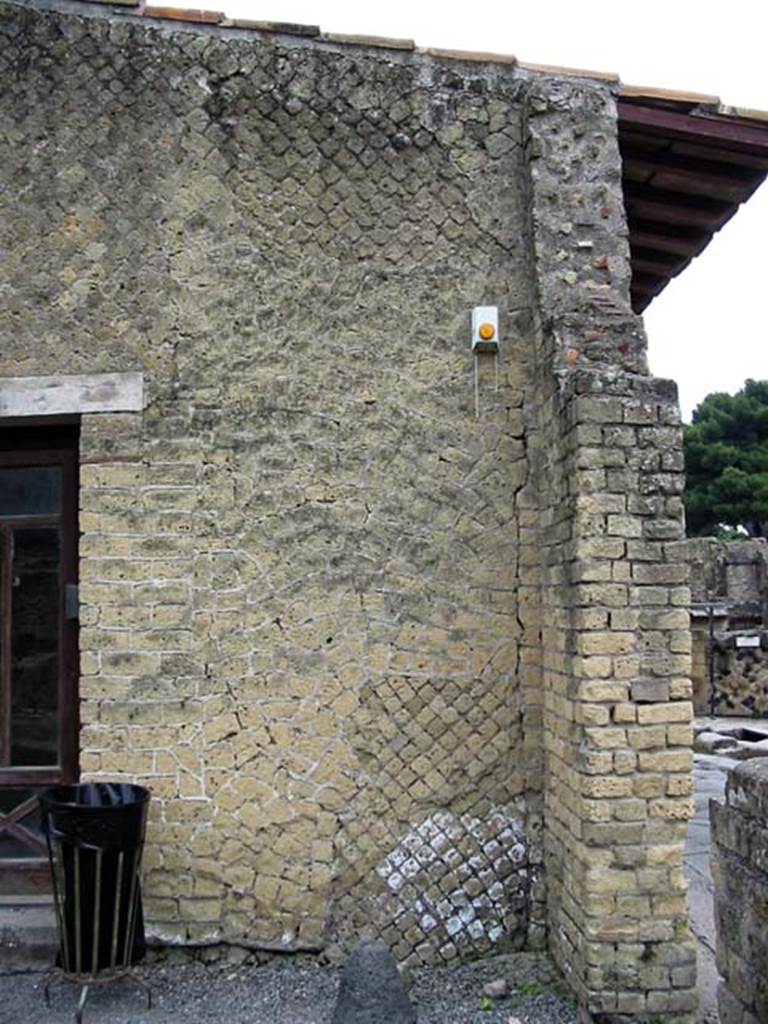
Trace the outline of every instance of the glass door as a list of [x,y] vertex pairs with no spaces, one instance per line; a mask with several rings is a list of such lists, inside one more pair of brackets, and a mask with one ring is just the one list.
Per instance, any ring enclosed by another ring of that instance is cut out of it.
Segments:
[[37,793],[49,785],[77,780],[77,547],[76,524],[77,494],[77,431],[72,428],[54,427],[24,431],[8,430],[0,432],[0,895],[18,895],[46,890],[48,877],[45,842],[40,830]]

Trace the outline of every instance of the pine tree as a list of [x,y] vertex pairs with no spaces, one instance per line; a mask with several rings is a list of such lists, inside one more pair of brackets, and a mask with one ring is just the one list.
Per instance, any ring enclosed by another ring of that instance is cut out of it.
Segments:
[[724,525],[736,528],[753,537],[768,536],[768,381],[747,380],[742,390],[733,396],[723,393],[713,393],[705,397],[693,413],[692,422],[684,431],[686,474],[685,502],[689,535],[708,535],[720,533]]

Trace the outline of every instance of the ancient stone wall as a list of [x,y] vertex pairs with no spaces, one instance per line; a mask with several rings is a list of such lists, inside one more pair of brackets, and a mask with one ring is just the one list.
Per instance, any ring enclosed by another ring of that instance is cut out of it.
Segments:
[[691,568],[694,707],[699,714],[715,714],[723,716],[765,717],[768,713],[768,582],[768,542],[763,538],[726,542],[711,538],[690,538],[681,549],[681,555]]
[[768,541],[764,538],[755,538],[732,541],[722,541],[714,537],[688,538],[683,553],[690,566],[692,599],[695,605],[727,601],[731,614],[735,619],[741,615],[764,616],[768,598]]
[[[67,12],[6,6],[0,19],[0,246],[9,256],[0,308],[1,376],[141,371],[148,398],[144,412],[84,414],[81,457],[81,762],[87,778],[127,773],[154,791],[146,888],[151,933],[163,941],[339,951],[361,933],[381,934],[404,963],[448,961],[496,947],[549,944],[585,1010],[688,1021],[696,1000],[680,856],[690,801],[690,702],[687,568],[676,551],[682,532],[680,428],[674,386],[648,378],[642,325],[628,307],[629,265],[611,82],[537,73],[501,62],[159,21],[66,3]],[[501,359],[469,354],[469,309],[483,303],[500,307]]]
[[[546,866],[550,946],[562,970],[592,1013],[685,1020],[695,1011],[695,952],[687,924],[681,844],[692,808],[690,647],[687,570],[676,549],[683,534],[681,433],[675,386],[646,377],[644,335],[628,304],[628,268],[612,104],[603,91],[543,84],[529,95],[532,202],[542,321],[536,434],[531,441],[531,463],[539,499],[541,686],[544,703]],[[570,263],[563,260],[558,233],[574,237]]]
[[[768,630],[758,627],[731,631],[721,629],[716,632],[710,649],[709,636],[699,629],[694,632],[694,636],[705,653],[702,666],[705,685],[700,688],[702,699],[700,709],[703,713],[727,716],[768,718]],[[710,684],[709,665],[712,658],[712,678]]]
[[[282,949],[321,948],[367,927],[384,934],[400,959],[440,959],[526,941],[536,840],[526,821],[517,665],[518,495],[527,473],[522,411],[530,338],[509,317],[532,302],[530,255],[522,206],[521,83],[508,69],[407,61],[396,52],[304,47],[241,33],[236,38],[116,17],[80,17],[10,9],[1,21],[3,195],[0,246],[8,255],[0,323],[3,375],[142,370],[149,398],[144,414],[84,418],[81,491],[81,765],[87,777],[127,772],[154,791],[146,887],[150,929],[159,939],[196,943],[226,940]],[[475,416],[468,310],[483,301],[500,305],[503,326],[502,360],[480,364],[480,416]]]
[[730,772],[727,780],[724,805],[712,800],[710,807],[713,843],[712,869],[715,886],[715,916],[717,936],[717,966],[722,979],[718,991],[718,1007],[721,1024],[755,1024],[768,1018],[768,982],[765,975],[765,966],[768,955],[768,766],[762,757],[739,765]]

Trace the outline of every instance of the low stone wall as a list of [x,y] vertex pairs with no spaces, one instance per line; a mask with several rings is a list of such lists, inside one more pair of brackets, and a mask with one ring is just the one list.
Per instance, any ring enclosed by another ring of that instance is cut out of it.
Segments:
[[717,934],[717,966],[722,978],[718,993],[718,1005],[721,1024],[755,1024],[768,1020],[768,981],[764,967],[768,960],[768,761],[762,758],[739,765],[731,772],[727,781],[724,805],[712,800],[710,809],[713,843],[712,868],[715,885],[715,915]]
[[689,564],[692,605],[692,678],[695,710],[697,714],[716,714],[721,716],[768,717],[768,584],[768,542],[764,537],[725,543],[714,538],[689,538],[680,548],[680,557]]
[[720,633],[715,637],[713,651],[713,681],[710,700],[715,714],[724,716],[755,717],[768,717],[768,629]]

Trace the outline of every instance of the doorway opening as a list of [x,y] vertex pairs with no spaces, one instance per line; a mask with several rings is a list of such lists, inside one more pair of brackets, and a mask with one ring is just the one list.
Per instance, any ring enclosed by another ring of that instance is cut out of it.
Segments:
[[41,831],[37,794],[47,786],[78,781],[78,693],[77,588],[78,428],[77,424],[0,429],[0,897],[44,893],[49,887],[46,845]]

